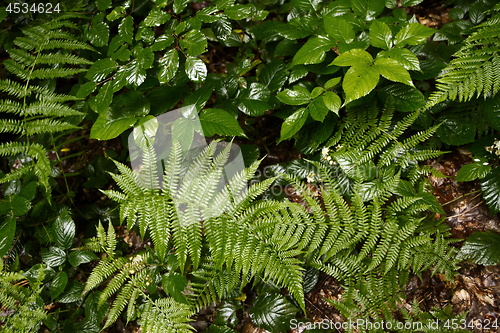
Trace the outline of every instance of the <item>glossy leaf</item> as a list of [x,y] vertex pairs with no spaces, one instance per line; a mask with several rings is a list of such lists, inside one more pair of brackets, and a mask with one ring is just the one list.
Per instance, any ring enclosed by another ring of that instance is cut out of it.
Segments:
[[293,59],[293,65],[302,64],[316,64],[325,60],[326,54],[325,52],[329,50],[336,45],[336,41],[324,36],[319,36],[317,37],[311,37],[301,48],[296,54]]
[[100,113],[108,108],[112,101],[113,97],[113,83],[110,81],[106,81],[101,87],[95,99],[96,105],[96,110],[99,114]]
[[17,195],[13,195],[10,199],[10,208],[15,216],[21,216],[27,213],[31,208],[31,204],[29,200],[22,196],[15,194]]
[[263,83],[251,83],[249,87],[241,92],[237,98],[238,108],[244,113],[251,116],[256,116],[263,115],[265,111],[266,111],[272,108],[268,103],[270,96],[270,92]]
[[77,281],[73,281],[65,288],[66,292],[65,290],[56,302],[63,303],[70,303],[75,302],[81,299],[84,288],[83,284]]
[[491,166],[486,162],[482,162],[484,163],[478,162],[480,163],[470,163],[463,166],[458,172],[455,178],[455,181],[462,182],[470,181],[474,180],[478,178],[481,179],[485,177],[491,170]]
[[182,48],[185,49],[187,55],[193,57],[205,52],[207,45],[207,39],[201,31],[197,30],[191,30],[179,40],[179,43]]
[[43,260],[48,266],[52,267],[56,267],[62,265],[66,260],[66,256],[65,251],[57,247],[51,246],[48,251],[46,248],[41,249],[41,256]]
[[373,90],[377,84],[379,80],[379,71],[375,68],[366,64],[361,64],[356,66],[352,66],[347,72],[344,78],[343,83],[343,88],[346,95],[346,99],[345,104],[365,96]]
[[283,124],[281,129],[281,133],[279,142],[290,138],[302,128],[306,121],[309,114],[308,109],[304,108],[300,108],[287,118],[285,120]]
[[169,20],[171,16],[170,14],[157,8],[153,8],[150,12],[148,16],[146,17],[142,23],[143,24],[147,26],[159,26],[163,24]]
[[86,97],[93,92],[94,92],[97,86],[96,83],[92,82],[87,82],[81,86],[76,94],[76,97],[80,98],[84,98]]
[[395,46],[401,47],[405,45],[417,45],[424,42],[429,37],[437,31],[427,27],[419,23],[410,23],[401,29],[396,35],[394,39]]
[[471,258],[477,265],[496,265],[500,264],[500,236],[495,232],[490,231],[482,232],[476,231],[469,236],[460,250],[459,257],[464,258]]
[[443,122],[436,132],[437,136],[444,142],[447,144],[459,146],[459,145],[463,145],[474,141],[475,136],[476,132],[474,125],[466,121],[464,117],[461,117],[457,115],[443,115],[436,120],[436,124]]
[[196,82],[201,82],[205,81],[207,74],[207,69],[205,65],[201,60],[194,57],[188,57],[185,64],[185,70],[188,77],[192,80]]
[[414,86],[412,80],[407,70],[399,63],[395,60],[387,58],[380,58],[376,60],[374,65],[381,75],[387,79],[392,81],[399,82],[410,86]]
[[251,308],[250,307],[249,315],[254,325],[260,328],[274,333],[280,332],[284,332],[290,329],[291,322],[298,310],[292,303],[279,293],[267,294],[269,293],[262,293],[256,297]]
[[352,0],[351,3],[352,9],[357,16],[363,20],[371,20],[377,17],[383,10],[385,6],[385,0]]
[[245,135],[238,122],[231,114],[221,109],[216,109],[210,108],[205,110],[200,114],[199,118],[205,137],[210,137],[216,134],[222,135],[239,136],[245,136]]
[[112,0],[96,0],[96,4],[98,9],[102,11],[108,9],[111,5]]
[[348,43],[352,42],[355,38],[355,34],[352,25],[348,21],[341,17],[330,14],[324,17],[324,27],[329,36],[333,39],[344,43]]
[[233,20],[240,20],[249,17],[251,14],[251,9],[248,5],[244,5],[238,4],[224,10],[224,14],[229,18]]
[[[171,130],[172,132],[172,139],[176,139],[180,144],[184,152],[187,152],[191,146],[194,138],[195,125],[193,120],[181,117],[173,122]],[[203,135],[208,136],[204,132]]]
[[361,49],[353,49],[343,53],[337,57],[335,59],[332,63],[333,65],[342,66],[352,66],[369,64],[373,62],[372,56],[367,52]]
[[89,251],[85,251],[77,250],[76,251],[72,251],[70,252],[68,257],[68,261],[73,267],[77,267],[81,264],[87,263],[94,260],[98,259],[97,255],[93,252]]
[[100,59],[95,62],[89,69],[85,77],[90,80],[94,82],[99,82],[105,79],[112,73],[116,70],[118,66],[117,63],[110,58],[103,58],[105,59]]
[[187,97],[184,100],[184,106],[193,105],[193,103],[196,107],[196,111],[200,113],[201,110],[205,105],[211,96],[213,91],[213,86],[210,84],[205,84],[204,86],[198,89],[193,92]]
[[378,53],[377,57],[382,57],[389,58],[395,60],[401,64],[405,69],[410,70],[420,70],[420,63],[417,57],[414,53],[407,49],[401,48],[393,48],[388,51],[382,51]]
[[58,247],[65,249],[69,249],[73,243],[76,231],[76,227],[74,222],[67,211],[65,211],[60,215],[58,216],[54,223],[53,228],[53,232],[55,237],[54,240]]
[[230,35],[232,31],[232,26],[230,21],[224,18],[220,18],[213,24],[212,29],[215,35],[218,39],[223,41],[227,39]]
[[376,47],[386,50],[390,49],[392,45],[392,33],[389,27],[384,23],[379,21],[375,21],[371,24],[369,33],[371,44]]
[[174,40],[174,37],[165,35],[158,37],[155,41],[155,43],[151,46],[151,50],[156,52],[157,51],[163,50],[173,44]]
[[392,95],[393,99],[394,107],[397,111],[407,112],[416,110],[421,108],[425,106],[426,102],[424,95],[416,88],[401,84],[391,84],[380,89],[379,95],[382,100],[387,101]]
[[238,310],[242,309],[241,302],[234,300],[227,300],[221,304],[217,309],[217,313],[214,322],[215,325],[229,325],[234,328],[238,323],[239,319],[237,313]]
[[68,281],[68,277],[66,272],[63,271],[58,273],[54,279],[52,280],[50,288],[50,293],[51,299],[52,301],[60,295],[64,290],[66,286]]
[[167,52],[166,52],[164,56],[160,59],[159,64],[159,68],[158,79],[161,84],[165,84],[169,82],[175,75],[178,69],[179,65],[179,59],[178,50],[173,49]]
[[327,90],[331,89],[336,86],[340,82],[342,78],[341,77],[337,77],[329,80],[325,83],[324,88]]
[[491,171],[481,182],[481,189],[483,193],[483,197],[490,209],[492,214],[496,214],[496,213],[500,212],[500,168],[497,167]]
[[309,112],[311,116],[314,120],[322,122],[325,118],[329,111],[329,110],[325,104],[323,98],[315,98],[309,105]]
[[287,76],[288,72],[286,68],[282,59],[275,59],[267,64],[261,72],[258,78],[260,83],[264,84],[271,92],[276,91],[281,89],[287,80]]
[[341,106],[342,103],[340,97],[336,94],[330,91],[327,91],[323,96],[323,100],[325,105],[329,110],[333,112],[338,116],[339,114],[339,110]]
[[187,285],[187,281],[186,277],[180,274],[176,273],[169,273],[171,274],[166,274],[162,276],[162,286],[165,292],[174,298],[174,300],[180,303],[187,303],[186,297],[182,293]]
[[119,33],[122,39],[126,42],[130,44],[132,44],[133,38],[133,33],[134,27],[133,22],[134,24],[133,17],[131,16],[127,16],[127,17],[123,19],[118,28]]
[[0,258],[2,258],[9,250],[12,244],[16,229],[16,217],[9,217],[3,221],[0,225]]
[[146,72],[144,68],[138,64],[137,60],[133,60],[129,65],[125,67],[125,78],[128,83],[133,85],[136,87],[140,86],[144,81],[146,78]]
[[95,46],[99,47],[104,46],[108,44],[109,36],[110,33],[108,25],[102,22],[102,20],[104,17],[104,13],[100,13],[95,15],[89,28],[86,35],[89,41]]
[[189,0],[174,0],[173,6],[173,10],[175,14],[178,14],[182,12],[187,6],[189,2]]
[[276,96],[281,102],[290,105],[300,105],[309,103],[309,102],[311,98],[310,94],[308,92],[286,89],[285,89]]

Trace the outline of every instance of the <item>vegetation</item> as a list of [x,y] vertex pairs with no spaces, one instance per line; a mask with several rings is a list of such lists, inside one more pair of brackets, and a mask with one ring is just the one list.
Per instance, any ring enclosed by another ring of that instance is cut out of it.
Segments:
[[[235,332],[244,312],[251,324],[271,332],[284,332],[297,323],[308,323],[306,296],[316,285],[320,276],[328,276],[343,287],[342,299],[328,299],[345,321],[388,322],[398,331],[416,331],[396,324],[424,322],[423,331],[437,331],[432,323],[440,321],[439,331],[462,332],[443,323],[464,320],[466,313],[451,314],[451,308],[424,310],[414,298],[409,309],[401,306],[410,277],[441,274],[450,284],[466,259],[480,265],[500,265],[499,234],[492,231],[472,233],[465,242],[452,237],[443,207],[435,196],[429,177],[447,177],[425,163],[457,148],[470,150],[472,158],[456,173],[455,182],[477,182],[491,215],[500,213],[500,183],[499,6],[490,1],[444,0],[452,20],[436,30],[423,25],[406,11],[424,1],[345,0],[327,1],[242,1],[78,0],[48,1],[43,7],[31,0],[24,3],[9,1],[0,10],[0,113],[0,181],[2,192],[0,203],[0,329],[7,332],[100,332],[120,323],[137,324],[146,332],[194,332],[193,319],[206,308],[214,305],[218,311],[204,332]],[[276,163],[272,158],[278,148],[289,152]],[[285,194],[291,189],[299,200],[289,200]]]

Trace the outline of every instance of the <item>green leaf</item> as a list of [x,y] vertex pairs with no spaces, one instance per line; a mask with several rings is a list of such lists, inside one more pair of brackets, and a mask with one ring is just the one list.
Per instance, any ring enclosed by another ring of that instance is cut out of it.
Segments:
[[132,16],[128,16],[122,20],[118,28],[119,35],[121,36],[122,40],[130,44],[132,44],[133,40],[133,33],[134,27],[133,22],[133,18]]
[[379,94],[380,97],[383,101],[387,101],[392,95],[395,110],[405,112],[413,111],[424,107],[426,103],[424,95],[416,88],[401,84],[391,84],[380,89]]
[[50,293],[51,299],[52,301],[60,295],[64,290],[66,286],[68,281],[68,277],[66,273],[66,272],[63,271],[58,273],[54,279],[52,280],[50,288]]
[[362,64],[353,66],[349,69],[344,77],[343,84],[343,88],[346,95],[345,105],[352,101],[360,98],[365,96],[373,90],[377,84],[379,80],[379,72],[374,66],[370,66],[366,64]]
[[409,86],[413,86],[412,80],[407,70],[399,63],[395,60],[387,58],[380,58],[374,61],[376,65],[372,66],[378,69],[379,73],[387,79],[397,82],[400,82]]
[[62,265],[66,260],[66,255],[63,249],[61,249],[57,247],[51,246],[48,251],[46,248],[42,248],[41,251],[41,255],[42,259],[48,266],[52,267],[56,267]]
[[100,59],[95,62],[89,69],[85,77],[93,82],[97,82],[101,81],[105,79],[112,73],[116,70],[118,66],[117,63],[110,58],[103,58],[105,59]]
[[100,113],[108,108],[111,103],[113,99],[113,83],[112,81],[108,81],[103,84],[98,93],[95,99],[96,105],[96,110],[99,114]]
[[76,94],[76,97],[80,98],[84,98],[86,97],[93,92],[94,92],[97,86],[95,82],[87,82],[81,86]]
[[263,84],[272,92],[276,91],[281,89],[285,83],[287,79],[288,72],[286,68],[282,59],[274,59],[269,63],[262,69],[258,78],[259,82]]
[[492,215],[500,212],[500,168],[497,167],[491,171],[481,182],[481,188],[483,193],[483,197],[489,207],[491,211]]
[[333,65],[342,66],[348,66],[367,65],[372,63],[373,59],[371,55],[367,52],[361,49],[352,49],[347,51],[336,57],[332,63]]
[[138,64],[137,60],[133,60],[129,65],[125,67],[125,78],[128,83],[133,85],[136,87],[140,86],[145,80],[146,78],[146,72],[144,68]]
[[21,216],[27,213],[31,208],[31,204],[29,200],[22,196],[16,194],[10,197],[10,208],[15,216]]
[[428,209],[433,212],[440,214],[446,214],[443,208],[439,203],[436,197],[433,195],[429,193],[421,192],[423,193],[418,193],[417,196],[418,197],[422,198],[424,203],[429,205]]
[[201,60],[194,57],[188,57],[185,64],[185,71],[188,77],[193,81],[197,82],[201,82],[205,81],[207,74],[207,69],[205,65]]
[[178,302],[187,304],[187,299],[182,293],[187,285],[187,281],[186,277],[178,273],[169,273],[171,274],[166,274],[162,276],[162,286],[165,292],[172,296],[174,300]]
[[300,130],[305,123],[309,114],[308,109],[304,108],[300,108],[287,118],[285,120],[282,126],[281,131],[280,139],[278,143],[282,141],[290,138],[296,133]]
[[68,260],[70,264],[74,267],[76,267],[80,265],[81,264],[87,263],[94,260],[98,259],[97,255],[93,252],[89,251],[85,251],[77,250],[76,251],[72,251],[69,253]]
[[177,14],[181,13],[187,6],[189,4],[189,0],[174,0],[173,7],[174,13]]
[[238,4],[224,10],[224,14],[229,18],[233,20],[240,20],[251,16],[251,7],[247,5]]
[[110,31],[108,25],[100,21],[104,18],[104,13],[100,13],[95,15],[92,21],[92,23],[88,30],[86,34],[87,39],[95,46],[98,47],[104,46],[108,44],[109,36]]
[[209,84],[205,84],[204,86],[198,89],[193,92],[187,97],[184,100],[184,106],[193,105],[193,103],[196,107],[196,111],[200,113],[201,110],[205,105],[211,96],[213,91],[213,85]]
[[171,49],[160,59],[159,64],[159,70],[158,79],[161,84],[165,84],[169,82],[175,75],[178,69],[179,65],[179,60],[178,51],[174,49]]
[[183,152],[187,152],[191,146],[194,138],[195,125],[193,120],[181,117],[173,122],[171,132],[172,130],[172,139],[177,139],[181,145]]
[[324,27],[329,36],[333,39],[339,41],[343,43],[351,43],[355,38],[355,34],[352,25],[348,21],[341,17],[332,15],[332,13],[324,17]]
[[500,235],[492,231],[480,232],[476,231],[469,236],[458,253],[459,258],[472,258],[477,265],[496,265],[500,264]]
[[96,0],[96,4],[98,9],[101,11],[103,11],[107,9],[111,6],[111,0]]
[[230,21],[225,18],[219,18],[212,26],[212,30],[217,38],[222,41],[226,40],[230,35],[232,31],[232,26]]
[[153,8],[150,12],[148,16],[146,17],[142,23],[147,26],[159,26],[165,23],[170,19],[171,15],[166,12],[162,11],[162,10],[157,8]]
[[320,63],[324,60],[326,56],[325,52],[336,46],[336,42],[327,37],[321,36],[309,38],[307,42],[301,48],[296,54],[293,59],[293,65],[304,64],[315,64]]
[[405,69],[410,70],[420,70],[420,63],[417,57],[414,53],[407,49],[401,48],[393,48],[388,51],[382,51],[377,54],[377,57],[381,57],[388,58],[395,60],[401,64]]
[[425,0],[402,0],[401,3],[402,7],[408,7],[415,6],[423,2]]
[[316,87],[312,90],[311,94],[311,98],[314,99],[315,99],[322,94],[325,90],[324,88],[320,87]]
[[76,231],[76,227],[74,222],[67,211],[65,211],[60,215],[58,216],[54,223],[53,228],[53,232],[55,237],[54,241],[60,248],[65,249],[69,249],[73,243]]
[[325,106],[324,99],[322,98],[315,98],[309,105],[309,112],[311,116],[314,120],[322,122],[325,118],[329,111],[329,109]]
[[186,55],[193,57],[205,52],[207,45],[207,40],[205,36],[201,31],[197,30],[192,30],[185,35],[179,41],[181,47],[186,50]]
[[474,125],[469,122],[465,121],[465,118],[459,115],[455,115],[444,115],[440,117],[434,122],[438,124],[444,121],[441,125],[436,132],[437,136],[444,142],[447,144],[459,146],[459,145],[463,145],[474,141],[475,136],[476,132]]
[[341,77],[337,77],[329,80],[325,83],[324,88],[327,90],[332,89],[334,87],[341,81]]
[[320,5],[322,1],[320,0],[292,0],[292,2],[293,6],[303,11],[309,12],[318,10]]
[[[238,324],[239,320],[237,314],[238,310],[242,309],[241,302],[237,300],[225,300],[217,309],[217,313],[214,322],[215,325],[211,325],[211,327],[217,325],[228,325],[234,328]],[[235,332],[230,330],[229,332]]]
[[256,297],[251,308],[250,307],[249,315],[254,325],[260,328],[274,333],[280,332],[284,332],[290,329],[291,323],[291,319],[295,318],[295,314],[297,313],[298,309],[289,301],[285,297],[278,293],[269,294],[267,293],[262,293]]
[[165,35],[162,35],[156,39],[154,44],[151,46],[151,50],[154,51],[159,51],[163,50],[171,45],[174,41],[174,37]]
[[464,165],[458,172],[455,178],[455,181],[462,182],[470,181],[474,180],[478,178],[481,179],[485,177],[491,170],[491,166],[486,162],[482,163],[481,162],[477,163],[472,163]]
[[75,302],[81,299],[84,288],[83,284],[77,281],[72,281],[65,290],[67,291],[63,293],[57,301],[57,302],[62,303],[70,303]]
[[210,108],[205,110],[200,114],[199,118],[205,137],[210,137],[216,134],[223,135],[237,136],[241,136],[246,137],[242,129],[239,125],[238,121],[229,113],[220,109],[216,109]]
[[483,102],[483,109],[487,120],[489,125],[494,129],[495,129],[500,132],[500,94],[498,94],[491,98],[489,98]]
[[329,110],[333,112],[338,116],[339,116],[339,110],[341,106],[341,101],[340,97],[336,94],[330,91],[327,91],[323,96],[323,100],[325,105]]
[[371,42],[373,46],[387,50],[391,48],[392,44],[392,33],[389,27],[385,23],[378,21],[374,21],[371,25],[369,34]]
[[311,97],[309,93],[304,91],[299,91],[295,90],[285,89],[276,96],[282,103],[290,105],[300,105],[309,103]]
[[0,260],[8,252],[12,244],[14,238],[16,227],[16,217],[9,217],[0,224]]
[[24,185],[19,193],[19,195],[25,198],[29,201],[32,201],[34,198],[36,194],[37,183],[36,181],[32,181],[27,184]]
[[108,140],[116,137],[126,130],[130,128],[139,118],[148,114],[150,107],[149,101],[144,97],[142,93],[136,91],[132,91],[125,94],[121,94],[116,96],[109,108],[98,117],[91,130],[90,137],[92,139]]
[[436,32],[436,30],[427,27],[419,23],[410,23],[401,29],[396,35],[394,39],[395,46],[399,47],[403,47],[405,45],[417,45],[426,41],[426,39]]
[[385,0],[351,0],[351,6],[353,11],[360,19],[369,21],[375,19],[383,10],[385,6]]
[[270,96],[270,91],[266,88],[264,84],[254,82],[246,89],[241,91],[237,98],[238,108],[244,113],[251,116],[258,116],[263,115],[265,111],[266,111],[272,108],[268,103]]

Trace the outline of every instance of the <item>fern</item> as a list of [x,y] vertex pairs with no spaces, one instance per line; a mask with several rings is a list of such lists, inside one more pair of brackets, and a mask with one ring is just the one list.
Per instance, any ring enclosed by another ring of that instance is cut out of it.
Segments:
[[0,110],[3,119],[0,119],[0,133],[9,133],[20,136],[19,140],[0,144],[0,156],[14,156],[19,155],[27,157],[23,163],[22,167],[6,175],[0,179],[1,184],[33,171],[49,194],[51,190],[48,181],[51,174],[50,165],[45,147],[32,142],[31,137],[36,134],[60,132],[79,128],[67,117],[81,116],[85,115],[64,103],[78,100],[74,96],[55,93],[46,88],[36,84],[39,80],[48,79],[64,78],[86,71],[86,66],[91,65],[91,61],[71,53],[75,50],[94,50],[90,46],[77,40],[75,36],[63,30],[65,26],[74,27],[68,19],[81,16],[72,12],[68,12],[46,23],[35,25],[22,29],[23,35],[13,40],[16,47],[9,50],[10,59],[4,61],[5,68],[16,76],[17,80],[0,80],[0,90],[6,95],[0,103]]
[[500,73],[500,40],[498,36],[500,36],[500,6],[498,3],[492,10],[493,16],[485,22],[476,27],[477,31],[472,34],[464,41],[464,45],[455,53],[455,57],[443,71],[437,80],[438,84],[436,85],[437,91],[432,94],[425,108],[429,108],[447,99],[452,100],[467,101],[471,100],[474,96],[478,97],[483,96],[484,98],[493,96],[500,90],[500,78],[498,73]]

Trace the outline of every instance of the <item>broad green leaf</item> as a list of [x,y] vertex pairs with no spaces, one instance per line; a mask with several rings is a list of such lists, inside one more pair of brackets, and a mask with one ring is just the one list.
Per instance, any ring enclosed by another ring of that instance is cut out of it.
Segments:
[[162,276],[162,286],[165,292],[169,294],[176,301],[180,303],[186,303],[187,305],[187,300],[185,296],[182,292],[183,292],[187,285],[187,281],[186,277],[178,273],[170,273]]
[[207,39],[201,31],[197,30],[192,30],[182,37],[179,41],[181,47],[186,50],[186,54],[193,57],[199,55],[204,52],[207,46]]
[[56,267],[62,265],[66,260],[66,253],[61,249],[57,247],[52,246],[48,251],[45,247],[41,249],[41,255],[42,259],[48,266],[52,267]]
[[87,39],[95,46],[98,47],[104,46],[108,44],[110,30],[109,32],[109,26],[101,21],[104,17],[104,13],[100,13],[95,15],[92,21],[92,23],[88,30],[86,34]]
[[32,201],[34,198],[36,194],[37,183],[36,181],[32,181],[27,184],[23,185],[20,192],[19,191],[19,195],[25,198],[29,201]]
[[123,17],[127,14],[126,13],[125,9],[121,6],[118,6],[114,8],[106,17],[109,21],[113,21]]
[[215,3],[217,7],[218,10],[223,10],[234,5],[235,0],[217,0]]
[[292,0],[292,4],[294,7],[307,12],[317,11],[322,1],[320,0]]
[[287,118],[285,120],[282,126],[281,131],[280,138],[279,142],[286,140],[292,137],[296,133],[300,130],[305,123],[309,114],[308,109],[304,108],[300,108]]
[[148,16],[144,19],[142,23],[147,26],[159,26],[163,24],[169,20],[171,16],[170,14],[157,8],[153,8],[150,12]]
[[258,116],[263,115],[265,111],[266,111],[272,108],[268,103],[270,96],[270,92],[263,83],[250,83],[250,86],[242,91],[237,98],[238,108],[244,113],[251,116]]
[[455,178],[455,181],[462,182],[470,181],[474,180],[478,178],[481,179],[485,177],[491,170],[491,166],[486,162],[482,163],[481,162],[477,163],[470,163],[463,166],[458,172]]
[[422,192],[417,194],[418,197],[422,198],[424,203],[429,205],[428,210],[440,214],[446,214],[443,208],[440,204],[435,196],[429,193]]
[[465,118],[458,115],[444,115],[439,117],[434,123],[439,124],[444,121],[441,125],[436,132],[437,136],[445,143],[451,145],[455,145],[457,146],[466,144],[474,141],[476,129],[473,123],[467,122]]
[[21,216],[27,213],[31,208],[31,204],[29,200],[28,200],[24,197],[16,194],[10,197],[10,208],[15,216]]
[[179,65],[179,60],[178,51],[175,49],[171,49],[160,59],[159,64],[159,68],[158,79],[161,84],[165,84],[169,82],[175,75],[178,69]]
[[[217,313],[214,321],[214,325],[210,327],[215,326],[230,325],[231,327],[235,327],[239,321],[237,314],[238,310],[242,309],[241,302],[233,299],[234,300],[227,300],[222,303],[217,309]],[[230,332],[236,332],[232,330],[226,331],[222,331],[219,332],[230,333]]]
[[186,8],[190,1],[188,0],[174,0],[173,6],[173,10],[175,14],[178,14],[182,12]]
[[321,95],[325,90],[324,88],[320,87],[316,87],[312,90],[311,94],[311,98],[314,99]]
[[105,79],[118,68],[117,63],[110,58],[103,58],[105,59],[100,59],[95,62],[89,69],[85,77],[93,82],[97,82],[101,81]]
[[360,98],[365,96],[373,90],[377,84],[379,80],[379,72],[374,66],[370,66],[364,63],[354,66],[349,69],[344,77],[342,86],[346,95],[345,105],[352,101]]
[[251,7],[248,5],[237,4],[224,10],[224,14],[229,18],[233,20],[240,20],[251,16]]
[[394,9],[397,5],[397,1],[395,0],[385,0],[385,5],[387,8]]
[[365,65],[372,64],[373,60],[372,56],[367,52],[361,49],[354,49],[347,51],[336,57],[332,63],[333,65],[342,66],[356,66],[361,64]]
[[232,31],[232,26],[230,21],[224,18],[220,18],[212,25],[212,29],[215,35],[219,40],[223,41],[227,39],[230,35]]
[[285,89],[276,96],[282,103],[290,105],[300,105],[309,103],[311,97],[309,93],[304,91],[299,91],[295,90]]
[[410,70],[420,70],[420,63],[417,57],[414,53],[407,49],[401,48],[393,48],[388,51],[381,51],[377,54],[377,58],[380,57],[389,58],[395,60],[401,64],[405,69]]
[[344,43],[348,43],[352,42],[355,38],[355,34],[352,25],[348,21],[343,18],[338,16],[333,16],[331,12],[330,14],[324,17],[324,27],[329,36],[333,39]]
[[154,61],[154,55],[152,49],[148,47],[146,48],[137,48],[135,49],[137,62],[139,66],[143,68],[144,69],[150,69]]
[[98,259],[97,255],[93,252],[89,251],[85,251],[77,250],[76,251],[72,251],[70,252],[68,257],[68,261],[73,267],[77,267],[81,264],[87,263],[94,260]]
[[52,281],[50,287],[50,293],[51,299],[52,301],[60,295],[64,290],[66,286],[68,281],[68,277],[66,273],[67,272],[62,271],[61,273],[60,271]]
[[437,31],[427,27],[419,23],[410,23],[401,29],[396,35],[394,39],[395,46],[401,47],[405,45],[417,45],[424,42],[429,37]]
[[341,80],[342,79],[341,77],[337,77],[329,80],[325,83],[324,88],[327,90],[331,89],[337,85]]
[[9,217],[0,224],[0,258],[2,258],[9,250],[12,244],[13,239],[15,234],[16,226],[16,217]]
[[392,33],[389,27],[384,23],[380,21],[374,21],[371,25],[369,34],[371,42],[373,46],[387,50],[391,48],[392,44]]
[[490,231],[482,232],[476,231],[469,236],[458,253],[459,258],[472,258],[475,263],[479,265],[496,265],[500,264],[500,236],[496,232]]
[[130,44],[132,44],[133,40],[133,33],[134,27],[133,22],[133,18],[132,16],[128,16],[122,20],[118,28],[119,35],[120,35],[123,40],[124,41]]
[[56,274],[53,268],[43,264],[36,264],[29,269],[29,270],[22,274],[29,280],[30,284],[34,284],[37,280],[39,275],[40,268],[41,270],[43,266],[44,276],[45,276],[43,282],[47,282],[53,278]]
[[326,51],[330,50],[332,47],[336,46],[336,42],[331,39],[327,37],[321,36],[308,38],[308,40],[301,48],[296,54],[293,59],[293,65],[302,64],[315,64],[320,63],[325,60],[326,55]]
[[262,329],[264,329],[273,333],[284,332],[291,328],[291,319],[295,318],[295,314],[297,313],[298,309],[289,301],[285,297],[278,293],[274,293],[270,294],[266,293],[262,293],[256,297],[251,308],[250,307],[249,315],[254,325]]
[[129,65],[125,67],[125,78],[128,83],[133,85],[136,87],[140,86],[145,80],[146,78],[146,72],[144,68],[138,64],[137,60],[133,60]]
[[205,81],[207,74],[207,69],[205,65],[201,60],[194,57],[188,57],[185,64],[185,71],[188,77],[193,81],[197,82],[201,82]]
[[309,112],[311,116],[314,120],[322,122],[325,118],[329,111],[329,110],[325,105],[324,100],[321,96],[321,98],[317,98],[312,101],[309,105]]
[[74,222],[67,211],[65,211],[57,217],[53,226],[53,232],[55,237],[54,241],[60,248],[65,249],[69,249],[73,243],[76,231],[76,227]]
[[423,2],[425,0],[402,0],[401,3],[402,7],[408,7],[415,6]]
[[219,109],[212,109],[210,108],[205,110],[200,114],[199,118],[205,137],[210,137],[216,134],[223,135],[236,136],[240,136],[247,137],[244,133],[237,120],[229,113],[223,110]]
[[84,98],[86,97],[93,92],[94,92],[97,86],[95,82],[87,82],[81,86],[76,94],[76,97],[80,98]]
[[201,110],[205,105],[211,96],[213,91],[213,85],[209,84],[205,84],[204,86],[198,89],[193,92],[187,97],[184,100],[184,106],[193,105],[193,103],[196,107],[196,111],[200,113]]
[[111,103],[113,99],[113,82],[111,81],[106,81],[101,87],[95,99],[96,105],[96,110],[99,114],[100,113],[107,109]]
[[165,35],[158,37],[155,41],[155,43],[151,46],[151,50],[157,52],[155,51],[159,51],[163,50],[171,45],[174,41],[174,37]]
[[142,93],[136,91],[132,91],[125,94],[121,94],[115,97],[109,108],[98,117],[91,130],[90,137],[93,139],[108,140],[116,137],[126,130],[132,127],[135,122],[141,117],[147,115],[149,111],[150,105],[149,101],[144,97]]
[[262,69],[258,78],[259,82],[263,84],[272,92],[276,91],[281,89],[285,83],[287,79],[288,72],[286,68],[282,59],[275,59],[269,63]]
[[201,22],[206,23],[213,23],[220,19],[222,15],[217,15],[217,7],[213,6],[209,7],[206,7],[196,13],[196,18],[200,20]]
[[97,7],[100,11],[104,11],[110,7],[112,2],[112,0],[96,0],[96,3]]
[[81,299],[84,288],[83,284],[77,281],[72,281],[65,290],[66,290],[56,301],[60,303],[70,303],[75,302]]
[[171,132],[172,130],[172,139],[174,140],[176,139],[180,144],[184,152],[187,152],[191,146],[194,138],[194,133],[195,129],[193,120],[181,117],[173,122]]
[[397,83],[398,84],[392,84],[384,87],[379,91],[379,95],[382,100],[385,101],[392,96],[395,110],[405,112],[413,111],[424,107],[426,103],[424,95],[416,88],[401,84]]
[[333,112],[338,116],[339,114],[339,110],[341,106],[341,100],[339,96],[333,92],[329,91],[327,91],[323,96],[323,100],[325,105],[329,110]]
[[385,6],[385,0],[351,0],[351,6],[353,11],[360,19],[369,21],[375,19],[383,10]]
[[491,171],[481,182],[481,188],[483,193],[483,197],[489,207],[491,211],[492,215],[500,212],[500,168],[497,167]]
[[374,65],[381,75],[385,77],[386,79],[405,84],[413,87],[413,83],[409,74],[407,70],[399,63],[395,60],[387,58],[380,58],[375,61],[375,65]]

